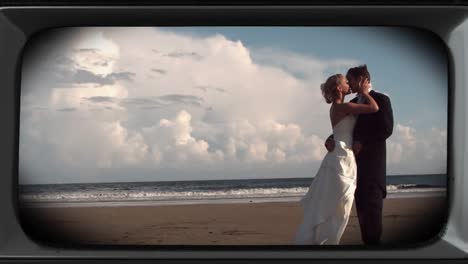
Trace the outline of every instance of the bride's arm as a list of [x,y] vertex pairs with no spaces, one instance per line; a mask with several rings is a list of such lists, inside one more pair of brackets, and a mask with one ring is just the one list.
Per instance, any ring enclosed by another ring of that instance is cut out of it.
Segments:
[[332,133],[327,139],[325,142],[325,146],[328,152],[332,152],[333,151],[335,146],[335,143],[334,138]]
[[358,114],[374,113],[378,111],[379,107],[374,99],[368,94],[363,93],[362,95],[365,97],[366,104],[347,103],[343,104],[344,111],[347,113]]
[[346,113],[359,114],[374,113],[378,111],[379,107],[377,103],[369,94],[369,87],[370,87],[368,79],[367,79],[363,82],[365,83],[360,83],[359,86],[361,96],[365,97],[365,103],[363,104],[351,103],[351,102],[343,104],[343,109]]

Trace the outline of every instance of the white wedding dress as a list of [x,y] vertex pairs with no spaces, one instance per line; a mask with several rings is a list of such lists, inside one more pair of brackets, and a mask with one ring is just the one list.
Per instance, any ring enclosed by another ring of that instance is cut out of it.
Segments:
[[308,244],[309,245],[335,245],[339,243],[347,224],[354,199],[354,194],[356,187],[356,178],[357,168],[353,151],[351,150],[354,126],[356,122],[356,116],[352,115],[348,115],[341,120],[333,129],[333,133],[335,142],[335,147],[333,151],[326,154],[316,175],[305,196],[301,199],[300,203],[303,208],[304,212],[303,220],[295,236],[295,244],[302,245]]

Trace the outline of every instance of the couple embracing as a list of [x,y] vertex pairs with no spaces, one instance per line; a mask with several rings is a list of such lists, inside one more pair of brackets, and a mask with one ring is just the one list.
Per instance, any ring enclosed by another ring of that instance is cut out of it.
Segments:
[[[322,93],[327,103],[331,104],[330,111],[330,117],[333,133],[325,143],[328,153],[324,158],[314,179],[308,191],[300,202],[304,210],[304,216],[295,237],[295,244],[330,245],[335,245],[339,243],[348,222],[353,202],[355,202],[363,243],[370,245],[379,244],[382,232],[382,216],[383,200],[386,196],[386,140],[393,132],[393,115],[389,97],[373,90],[370,81],[370,75],[365,65],[349,69],[346,75],[338,74],[329,77],[321,86]],[[349,104],[344,101],[345,96],[354,92],[358,94]]]

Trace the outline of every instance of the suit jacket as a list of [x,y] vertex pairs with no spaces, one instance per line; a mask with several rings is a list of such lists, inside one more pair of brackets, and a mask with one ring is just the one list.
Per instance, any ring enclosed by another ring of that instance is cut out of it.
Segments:
[[[381,189],[383,193],[383,197],[386,197],[386,139],[392,134],[394,123],[393,114],[391,104],[389,97],[381,93],[372,90],[369,94],[376,102],[380,108],[378,112],[370,114],[360,114],[357,119],[353,134],[354,140],[362,143],[363,147],[359,154],[356,156],[357,168],[357,187],[358,191],[370,188],[377,188]],[[350,102],[357,103],[357,97]]]

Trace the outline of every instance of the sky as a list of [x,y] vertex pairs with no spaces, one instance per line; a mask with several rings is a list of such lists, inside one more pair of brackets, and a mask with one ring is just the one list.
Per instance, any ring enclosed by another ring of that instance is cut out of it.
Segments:
[[350,67],[367,64],[374,89],[390,96],[395,122],[393,134],[387,141],[387,171],[389,175],[424,174],[446,174],[448,80],[447,59],[442,43],[428,33],[407,28],[357,27],[124,27],[88,27],[50,30],[37,36],[26,47],[22,66],[19,153],[19,184],[157,181],[307,177],[314,176],[326,152],[323,143],[331,132],[328,107],[320,92],[320,84],[333,74],[346,72]]

